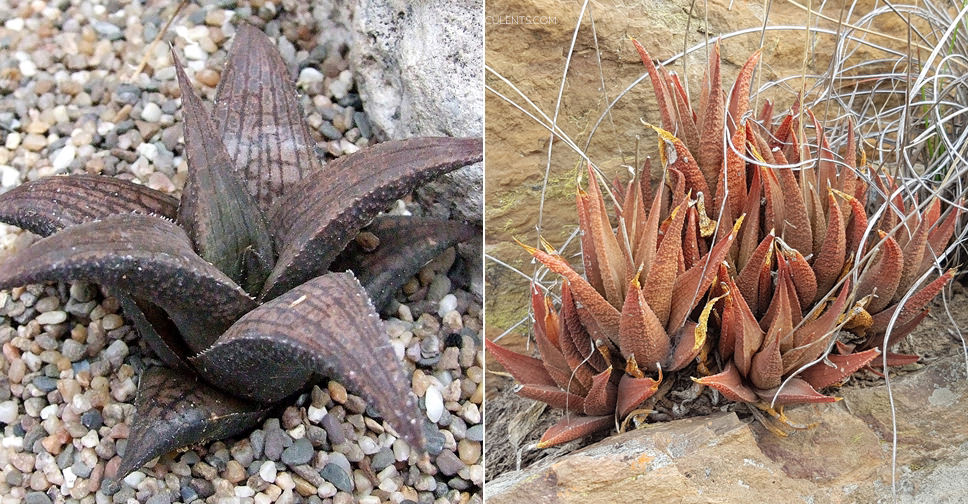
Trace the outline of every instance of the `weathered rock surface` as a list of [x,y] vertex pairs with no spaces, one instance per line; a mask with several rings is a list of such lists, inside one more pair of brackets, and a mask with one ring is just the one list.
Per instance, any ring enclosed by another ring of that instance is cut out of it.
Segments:
[[[891,415],[886,385],[845,390],[843,402],[815,407],[800,407],[787,412],[794,422],[818,422],[816,427],[780,438],[756,423],[747,424],[730,412],[666,423],[612,437],[584,449],[556,459],[548,459],[522,471],[508,473],[488,482],[485,496],[491,504],[522,502],[564,503],[659,502],[807,502],[820,503],[891,501]],[[898,424],[897,485],[898,502],[965,502],[968,491],[968,385],[963,357],[956,355],[936,361],[920,371],[893,379],[892,387]]]
[[[352,21],[354,39],[350,55],[359,93],[372,125],[392,140],[417,136],[481,136],[483,131],[483,91],[482,86],[483,34],[479,28],[483,22],[482,2],[478,0],[447,1],[435,0],[414,3],[397,0],[367,0],[354,3]],[[428,201],[449,202],[429,211],[436,216],[481,222],[483,209],[482,165],[478,164],[453,173],[419,193],[418,197]]]

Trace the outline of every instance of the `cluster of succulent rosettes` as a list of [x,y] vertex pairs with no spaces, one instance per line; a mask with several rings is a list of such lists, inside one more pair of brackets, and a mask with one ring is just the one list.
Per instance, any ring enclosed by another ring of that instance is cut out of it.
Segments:
[[[913,293],[912,288],[935,264],[953,233],[958,210],[951,208],[943,219],[941,201],[934,198],[922,213],[916,204],[905,204],[891,177],[868,170],[863,152],[858,150],[851,123],[843,156],[835,157],[819,121],[807,110],[816,138],[813,150],[801,136],[800,113],[797,106],[775,126],[769,101],[757,120],[748,117],[750,81],[760,53],[748,58],[729,93],[721,91],[718,44],[712,51],[697,112],[677,77],[654,64],[645,49],[635,43],[649,72],[658,102],[663,127],[652,126],[659,138],[661,178],[653,193],[649,161],[627,184],[614,183],[609,193],[616,219],[610,220],[602,187],[590,167],[586,193],[578,184],[577,204],[584,276],[545,243],[546,251],[524,246],[540,263],[563,278],[560,310],[534,290],[532,304],[540,360],[513,353],[489,341],[491,353],[521,384],[520,394],[572,412],[545,433],[538,446],[557,444],[615,424],[643,405],[659,388],[663,372],[672,373],[698,361],[696,382],[715,388],[731,400],[755,405],[791,425],[773,406],[838,400],[820,392],[864,367],[914,329],[927,313],[925,307],[955,274],[950,270]],[[892,204],[874,223],[866,212],[870,180]],[[904,364],[918,357],[887,353],[887,364]]]
[[[404,369],[392,349],[377,311],[406,280],[448,247],[475,234],[475,226],[435,219],[378,217],[381,210],[439,174],[482,160],[482,139],[424,138],[380,143],[322,166],[315,154],[315,142],[304,122],[289,70],[272,41],[254,26],[240,26],[219,85],[214,111],[207,110],[175,57],[176,72],[182,95],[188,179],[180,200],[132,182],[91,175],[40,178],[0,195],[0,219],[46,237],[6,259],[0,268],[0,289],[47,281],[83,280],[107,286],[121,302],[126,315],[166,367],[149,367],[141,377],[128,447],[114,478],[118,480],[160,454],[196,443],[232,436],[254,426],[277,404],[320,376],[338,378],[367,399],[387,422],[387,432],[423,449],[424,427]],[[346,247],[366,225],[371,234],[366,249]]]

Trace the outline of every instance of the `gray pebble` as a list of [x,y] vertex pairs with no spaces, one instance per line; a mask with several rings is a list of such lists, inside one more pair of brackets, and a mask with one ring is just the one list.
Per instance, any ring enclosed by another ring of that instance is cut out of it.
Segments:
[[291,438],[282,430],[278,428],[267,430],[265,438],[264,454],[267,459],[274,461],[278,461],[285,448],[292,443]]
[[308,463],[314,457],[314,449],[311,442],[305,438],[297,440],[289,447],[284,450],[281,455],[282,462],[289,466],[295,466]]
[[32,382],[37,388],[46,393],[55,390],[57,386],[57,380],[50,378],[46,376],[37,376]]
[[92,472],[93,468],[89,467],[80,460],[76,460],[71,467],[74,474],[81,478],[88,478]]
[[372,456],[371,463],[372,468],[377,472],[381,471],[390,465],[394,463],[395,459],[394,454],[390,448],[383,448]]
[[333,124],[327,121],[325,121],[320,125],[319,130],[327,139],[332,140],[338,140],[342,138],[342,133],[333,126]]
[[466,439],[473,441],[482,442],[484,439],[484,428],[483,424],[477,424],[468,428],[466,434]]
[[352,479],[341,467],[333,463],[328,463],[322,470],[320,474],[325,479],[334,485],[339,490],[351,493],[354,487]]
[[81,417],[81,421],[83,425],[89,429],[94,430],[100,429],[103,424],[103,419],[102,415],[100,411],[96,409],[92,409],[84,413]]
[[52,504],[51,498],[43,492],[36,491],[34,492],[27,493],[24,500],[25,504]]
[[171,500],[170,495],[166,492],[161,492],[151,497],[147,500],[146,504],[171,504]]

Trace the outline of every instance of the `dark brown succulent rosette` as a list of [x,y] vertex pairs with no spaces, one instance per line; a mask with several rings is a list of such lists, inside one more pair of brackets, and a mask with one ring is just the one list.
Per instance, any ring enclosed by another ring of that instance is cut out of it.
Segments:
[[[393,351],[377,310],[411,276],[438,252],[470,237],[475,227],[461,223],[412,218],[376,218],[394,201],[438,175],[482,160],[481,139],[421,138],[377,144],[323,166],[315,154],[315,143],[304,121],[288,69],[272,42],[260,30],[245,24],[238,29],[211,114],[195,94],[176,56],[175,63],[182,94],[185,144],[189,176],[180,201],[140,185],[108,177],[76,175],[38,179],[0,195],[0,219],[46,237],[0,264],[0,289],[47,281],[86,280],[116,291],[127,315],[167,367],[146,369],[140,381],[131,436],[115,480],[119,480],[153,458],[180,447],[237,434],[256,424],[273,405],[301,390],[318,374],[339,379],[368,400],[399,436],[420,450],[424,445],[423,423],[405,371]],[[368,224],[381,242],[375,249],[357,250],[346,246]],[[339,268],[330,273],[333,262],[342,251]]]

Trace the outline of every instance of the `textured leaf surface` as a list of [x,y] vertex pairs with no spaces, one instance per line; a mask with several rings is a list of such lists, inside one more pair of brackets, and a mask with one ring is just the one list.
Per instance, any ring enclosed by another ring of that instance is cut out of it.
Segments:
[[623,373],[620,379],[618,387],[616,410],[620,418],[623,418],[629,414],[657,391],[661,381],[646,377],[642,378],[636,378]]
[[120,302],[125,316],[132,322],[141,337],[161,360],[170,367],[188,370],[192,369],[189,363],[185,360],[191,353],[172,322],[162,309],[144,300],[137,300],[123,291],[115,290],[114,295]]
[[521,384],[540,385],[557,388],[557,384],[545,368],[541,360],[511,351],[488,339],[484,341],[490,354]]
[[258,29],[243,23],[237,30],[217,92],[214,114],[224,145],[236,169],[247,183],[247,190],[257,201],[263,211],[267,211],[275,199],[286,193],[303,177],[319,169],[320,165],[315,153],[316,144],[302,118],[302,113],[289,70],[272,41]]
[[[163,218],[142,215],[124,214],[73,226],[40,241],[12,256],[0,271],[0,284],[3,288],[48,281],[83,280],[125,290],[134,296],[145,299],[164,309],[175,323],[191,349],[198,351],[204,349],[240,316],[255,307],[256,302],[221,272],[194,253],[187,235],[179,228]],[[204,316],[200,316],[199,308],[204,306]]]
[[614,419],[612,415],[595,417],[576,416],[572,415],[567,415],[553,426],[546,430],[537,444],[537,448],[545,448],[570,441],[598,431],[607,429],[614,424]]
[[351,242],[330,268],[334,271],[352,270],[366,290],[377,309],[382,309],[391,299],[394,293],[427,263],[455,244],[469,240],[480,233],[480,227],[447,220],[397,216],[378,217],[364,230],[378,237],[379,244],[375,250],[367,251],[356,242]]
[[[274,260],[271,238],[255,199],[246,190],[242,181],[234,171],[227,153],[201,101],[196,95],[177,57],[174,58],[175,66],[181,91],[184,121],[185,152],[189,169],[188,177],[178,211],[178,223],[186,230],[200,256],[210,262],[253,295],[257,295],[272,268]],[[255,260],[244,260],[248,256]]]
[[110,177],[90,175],[69,175],[43,178],[21,184],[0,196],[0,221],[22,228],[42,236],[47,236],[66,227],[99,219],[109,215],[135,213],[160,215],[169,218],[175,218],[179,200],[153,189],[127,181]]
[[482,141],[478,138],[463,139],[443,138],[418,138],[406,140],[385,142],[334,161],[326,169],[313,173],[292,189],[292,196],[278,203],[269,214],[279,254],[276,266],[265,285],[264,298],[269,299],[325,271],[338,254],[363,226],[395,200],[435,177],[482,159]]
[[703,385],[709,386],[714,388],[724,395],[729,400],[741,402],[756,402],[757,396],[755,392],[744,384],[741,376],[732,361],[727,361],[725,369],[719,374],[702,377],[694,380]]
[[813,365],[798,376],[807,382],[815,389],[819,390],[839,382],[866,365],[880,355],[880,349],[873,348],[865,351],[847,355],[829,354],[824,361]]
[[368,400],[403,437],[415,447],[424,448],[424,438],[415,399],[410,391],[410,381],[391,346],[382,323],[357,280],[350,273],[331,273],[316,278],[251,311],[225,332],[213,346],[192,359],[211,383],[241,397],[261,403],[273,403],[297,391],[307,384],[312,374],[317,373],[338,379]]
[[135,406],[135,414],[126,450],[115,479],[120,480],[152,459],[167,452],[194,444],[228,437],[239,433],[255,425],[267,410],[259,405],[240,400],[211,387],[192,374],[160,367],[152,367],[142,374]]
[[775,405],[779,406],[792,404],[836,402],[838,398],[821,394],[818,392],[805,381],[798,378],[793,378],[777,393],[777,388],[766,390],[757,390],[756,392],[763,401],[772,402],[775,396]]

